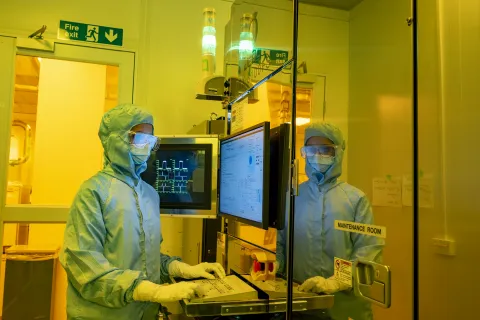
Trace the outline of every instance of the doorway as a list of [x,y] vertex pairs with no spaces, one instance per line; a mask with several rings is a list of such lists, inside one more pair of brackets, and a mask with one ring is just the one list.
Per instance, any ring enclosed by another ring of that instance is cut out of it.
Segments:
[[[50,59],[31,56],[17,55],[15,63],[15,86],[10,145],[6,204],[70,204],[79,185],[102,167],[102,148],[95,133],[103,113],[115,106],[118,101],[118,66],[96,64]],[[28,224],[7,224],[4,229],[4,249],[12,245],[26,245],[30,243],[51,242],[45,235],[50,235],[55,239],[64,232],[59,225],[33,225],[29,228]]]
[[[83,47],[67,44],[56,44],[54,52],[39,53],[15,47],[15,38],[0,37],[0,46],[17,54],[0,56],[0,65],[6,72],[0,76],[0,82],[10,86],[13,90],[0,93],[0,103],[7,101],[8,105],[0,110],[0,118],[6,119],[7,130],[0,132],[0,149],[6,151],[8,164],[2,165],[1,179],[0,222],[3,227],[0,233],[3,248],[0,284],[0,312],[4,312],[3,299],[7,294],[5,274],[6,250],[14,245],[27,245],[39,248],[58,248],[62,245],[64,228],[70,205],[81,183],[103,167],[103,151],[97,133],[102,114],[120,103],[133,103],[134,53]],[[66,275],[59,263],[55,264],[51,307],[52,319],[66,319]],[[12,77],[7,73],[12,69]]]

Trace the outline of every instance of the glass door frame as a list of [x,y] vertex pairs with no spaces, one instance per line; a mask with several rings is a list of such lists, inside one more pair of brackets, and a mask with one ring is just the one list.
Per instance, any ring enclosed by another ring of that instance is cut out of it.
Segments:
[[413,61],[412,66],[413,86],[412,90],[413,96],[413,113],[413,172],[412,176],[413,182],[413,262],[413,317],[414,320],[420,319],[419,294],[419,123],[418,100],[418,22],[418,0],[411,0],[411,6],[412,12],[411,17],[407,18],[408,25],[412,27],[412,53]]
[[[0,177],[0,248],[3,248],[4,223],[66,223],[71,205],[32,205],[28,204],[10,205],[5,205],[8,176],[8,159],[11,124],[13,108],[15,68],[15,56],[20,55],[33,56],[37,57],[88,63],[119,66],[119,74],[118,103],[134,103],[134,88],[136,72],[135,63],[136,53],[132,51],[107,49],[103,48],[78,45],[73,43],[59,42],[54,42],[54,50],[48,51],[34,50],[33,44],[38,41],[34,39],[22,39],[14,37],[0,35],[0,41],[4,38],[12,42],[11,73],[11,84],[5,94],[5,98],[0,97],[0,117],[3,121],[3,130],[0,137],[0,150],[5,150],[5,166],[1,168]],[[24,43],[31,40],[32,49],[25,48]],[[0,61],[0,63],[7,63],[4,61]],[[6,101],[4,106],[2,100]],[[21,41],[21,47],[18,46]]]
[[[412,99],[413,117],[413,210],[413,267],[413,290],[412,294],[413,302],[413,308],[412,319],[416,320],[419,319],[419,281],[418,277],[419,273],[419,206],[418,181],[419,177],[418,140],[418,47],[417,43],[418,39],[418,4],[417,0],[411,0],[411,16],[406,19],[408,26],[412,27],[412,53],[413,61],[412,66],[413,70],[412,75],[413,95]],[[294,230],[294,214],[296,191],[295,187],[296,167],[295,140],[296,130],[291,130],[291,140],[292,144],[291,159],[291,171],[292,189],[288,216],[289,222],[287,252],[287,310],[286,319],[291,319],[293,314],[293,297],[292,293],[293,283],[293,273],[289,271],[293,269],[293,254],[289,248],[293,248],[294,242],[292,237]],[[293,6],[293,49],[292,62],[293,66],[292,79],[292,128],[296,128],[296,93],[298,70],[297,71],[298,55],[298,38],[299,16],[299,0],[292,0]]]

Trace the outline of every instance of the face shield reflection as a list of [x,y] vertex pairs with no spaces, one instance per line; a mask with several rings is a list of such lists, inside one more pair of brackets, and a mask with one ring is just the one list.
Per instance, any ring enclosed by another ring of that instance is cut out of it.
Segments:
[[157,151],[160,145],[160,139],[157,137],[153,135],[138,132],[130,131],[129,133],[130,139],[130,143],[134,146],[139,149],[143,149],[148,146],[152,151]]
[[338,146],[336,145],[313,145],[309,146],[305,146],[301,148],[301,154],[303,158],[306,158],[318,155],[328,156],[335,157],[337,152]]

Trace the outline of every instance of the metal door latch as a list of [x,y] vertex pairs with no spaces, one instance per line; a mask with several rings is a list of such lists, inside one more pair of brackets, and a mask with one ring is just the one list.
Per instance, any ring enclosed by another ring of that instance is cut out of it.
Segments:
[[368,261],[361,260],[357,260],[354,265],[354,290],[356,295],[366,300],[381,306],[385,308],[389,308],[391,304],[391,279],[390,268],[387,266]]

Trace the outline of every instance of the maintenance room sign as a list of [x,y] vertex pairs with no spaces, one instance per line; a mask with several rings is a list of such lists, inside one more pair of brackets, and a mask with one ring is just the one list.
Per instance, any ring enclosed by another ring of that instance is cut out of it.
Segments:
[[118,46],[123,46],[123,29],[89,24],[60,20],[60,24],[58,30],[58,39],[67,40],[71,40],[94,43]]
[[335,229],[338,230],[350,232],[363,234],[382,238],[386,238],[386,227],[379,226],[366,224],[356,223],[347,221],[335,220]]

